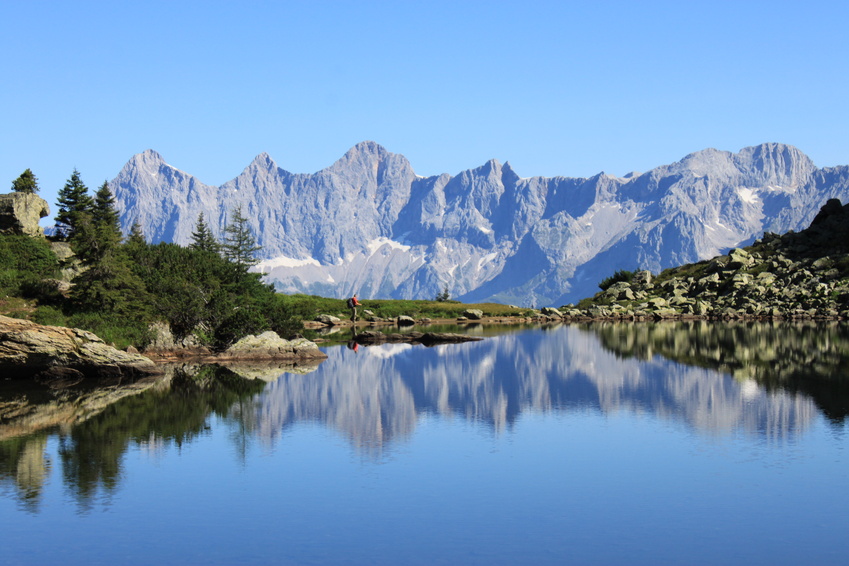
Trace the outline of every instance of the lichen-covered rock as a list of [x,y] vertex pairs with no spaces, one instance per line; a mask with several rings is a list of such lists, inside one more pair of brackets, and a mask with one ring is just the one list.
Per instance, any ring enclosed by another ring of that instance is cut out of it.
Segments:
[[410,326],[415,325],[415,320],[411,317],[404,315],[396,317],[396,324],[399,326]]
[[273,331],[268,331],[258,335],[249,335],[239,340],[218,356],[219,358],[234,359],[249,359],[253,360],[266,359],[324,359],[328,356],[318,348],[317,344],[304,338],[299,338],[292,340],[283,339]]
[[44,237],[44,231],[39,225],[40,219],[50,214],[48,202],[35,194],[21,193],[0,194],[0,234],[12,234],[25,235],[33,237]]
[[337,325],[341,322],[340,318],[331,315],[325,314],[321,314],[316,317],[314,321],[320,322],[324,324],[334,326],[332,325]]
[[114,375],[139,376],[160,373],[156,365],[149,359],[140,355],[122,351],[106,344],[94,334],[78,329],[41,325],[28,321],[0,316],[0,368],[7,377],[24,378],[57,371],[57,368],[70,368],[85,375]]

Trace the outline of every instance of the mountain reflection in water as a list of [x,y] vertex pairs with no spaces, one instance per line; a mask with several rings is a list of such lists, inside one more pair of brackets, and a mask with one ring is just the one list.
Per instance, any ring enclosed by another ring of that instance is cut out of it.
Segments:
[[[163,381],[132,391],[110,387],[114,400],[84,414],[67,408],[84,406],[94,397],[104,399],[106,388],[55,393],[0,390],[0,489],[13,492],[26,509],[37,511],[44,482],[58,467],[64,484],[83,510],[100,494],[109,497],[123,480],[122,459],[130,445],[153,452],[169,445],[182,446],[207,433],[215,416],[217,426],[228,427],[238,457],[245,459],[253,443],[274,447],[288,428],[309,421],[341,432],[364,457],[376,458],[414,432],[422,414],[465,419],[499,433],[511,427],[523,412],[582,411],[646,413],[688,426],[702,434],[746,434],[771,442],[780,442],[805,432],[818,414],[818,408],[840,427],[848,414],[845,366],[849,367],[849,334],[845,325],[664,323],[660,324],[600,324],[549,327],[491,337],[479,342],[430,348],[401,344],[361,347],[357,353],[341,346],[327,348],[329,358],[317,367],[304,370],[266,370],[266,379],[283,371],[274,382],[244,378],[237,367],[185,367],[172,372]],[[254,367],[243,373],[252,378],[262,374]]]
[[[329,357],[309,380],[286,374],[268,386],[252,411],[241,416],[261,438],[273,442],[287,427],[304,420],[318,421],[343,433],[360,449],[377,453],[393,439],[409,435],[415,428],[419,413],[429,413],[478,421],[499,432],[511,426],[523,411],[561,411],[593,409],[605,413],[627,410],[683,421],[699,431],[712,434],[740,431],[780,440],[804,430],[816,413],[814,399],[793,392],[806,389],[776,367],[769,371],[747,364],[764,362],[744,347],[746,334],[750,343],[787,356],[794,343],[808,349],[810,328],[792,326],[777,334],[772,327],[729,328],[704,323],[700,326],[681,324],[654,325],[630,324],[564,326],[500,336],[477,343],[440,347],[434,352],[406,345],[387,345],[363,349],[358,357],[341,348],[328,350]],[[817,368],[833,372],[836,368],[809,367],[802,379],[812,379]],[[682,364],[672,360],[675,346],[680,347]],[[769,337],[782,340],[782,345],[764,345]],[[733,368],[736,380],[722,371]],[[820,375],[827,383],[834,375]],[[849,344],[844,331],[843,344]]]

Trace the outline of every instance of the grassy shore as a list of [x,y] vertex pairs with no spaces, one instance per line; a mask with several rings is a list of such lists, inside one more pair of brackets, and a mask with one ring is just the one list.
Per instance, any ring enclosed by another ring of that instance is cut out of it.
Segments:
[[[469,309],[481,310],[486,317],[523,317],[532,315],[533,311],[530,309],[494,303],[478,303],[472,304],[453,301],[370,299],[360,299],[361,305],[358,310],[360,317],[365,318],[364,311],[371,311],[374,317],[381,319],[392,319],[404,315],[417,319],[425,318],[438,319],[456,319]],[[303,317],[304,321],[308,321],[321,314],[327,314],[343,319],[350,318],[350,310],[346,305],[346,300],[296,294],[288,297],[287,301]]]

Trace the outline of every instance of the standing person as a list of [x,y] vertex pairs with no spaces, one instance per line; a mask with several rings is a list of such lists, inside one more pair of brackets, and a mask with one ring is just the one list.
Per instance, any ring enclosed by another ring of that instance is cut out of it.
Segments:
[[352,322],[356,323],[357,313],[357,307],[361,305],[358,300],[358,295],[354,293],[353,297],[349,298],[347,304],[348,308],[350,308],[352,312],[351,319]]

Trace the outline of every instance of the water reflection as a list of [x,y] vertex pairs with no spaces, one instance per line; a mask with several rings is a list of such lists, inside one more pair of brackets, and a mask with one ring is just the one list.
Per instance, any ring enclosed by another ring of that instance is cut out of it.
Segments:
[[[751,370],[744,381],[736,370],[737,379],[730,379],[725,366],[695,363],[715,355],[727,365],[733,357],[743,367],[747,367],[741,336],[702,340],[698,331],[688,340],[688,328],[639,325],[611,325],[607,326],[557,327],[503,336],[476,343],[437,347],[435,353],[409,345],[387,345],[362,349],[357,354],[341,348],[331,350],[320,371],[306,379],[286,374],[269,386],[257,401],[253,414],[243,414],[260,436],[272,445],[287,427],[302,421],[318,421],[341,432],[360,449],[377,456],[388,443],[411,434],[422,412],[467,419],[486,424],[497,433],[509,428],[524,411],[596,410],[606,414],[622,411],[643,412],[684,423],[706,434],[744,432],[772,440],[784,439],[804,431],[817,413],[813,398],[794,393],[804,387],[789,385],[795,378],[776,369],[770,373]],[[743,330],[753,335],[752,342],[763,347],[771,335],[751,326]],[[665,339],[671,339],[668,357],[655,356]],[[782,352],[789,347],[787,331],[780,334],[783,344],[770,346]],[[781,376],[782,387],[775,387],[765,376]],[[683,365],[669,360],[679,346]],[[830,367],[821,379],[828,383],[833,377]],[[802,327],[795,330],[803,336],[809,331]],[[713,335],[711,329],[701,329],[704,334]],[[811,347],[804,339],[799,346]]]
[[54,459],[49,453],[47,443],[51,433],[57,437],[56,456],[61,465],[62,483],[84,512],[98,500],[108,501],[122,480],[122,460],[129,446],[134,445],[148,451],[191,442],[208,431],[210,415],[229,416],[232,407],[242,399],[257,395],[265,385],[264,381],[246,379],[226,368],[214,366],[171,367],[165,377],[120,387],[88,382],[54,391],[48,386],[23,390],[17,385],[0,397],[0,486],[14,492],[27,509],[36,511]]
[[849,367],[849,334],[845,325],[809,325],[668,323],[660,324],[602,324],[550,327],[489,337],[485,341],[428,348],[404,343],[350,349],[340,346],[327,348],[328,359],[318,367],[254,366],[184,366],[172,369],[164,379],[118,387],[79,385],[69,389],[0,390],[0,489],[11,492],[24,508],[37,512],[47,480],[58,468],[64,486],[84,512],[101,499],[108,500],[123,480],[125,455],[130,446],[153,453],[195,441],[216,426],[225,427],[237,457],[246,460],[253,442],[275,447],[287,429],[301,423],[319,423],[342,434],[366,458],[377,458],[414,432],[423,414],[467,420],[498,434],[512,427],[524,412],[592,411],[607,414],[626,411],[666,420],[704,434],[746,434],[767,442],[782,442],[805,433],[820,410],[837,424],[846,419],[849,394],[844,367]]
[[823,413],[835,423],[843,423],[849,414],[849,325],[837,322],[809,323],[755,322],[718,324],[697,321],[631,325],[598,323],[584,327],[598,335],[605,348],[621,356],[649,360],[656,355],[688,365],[714,369],[743,381],[750,380],[771,391],[801,392],[811,397]]

